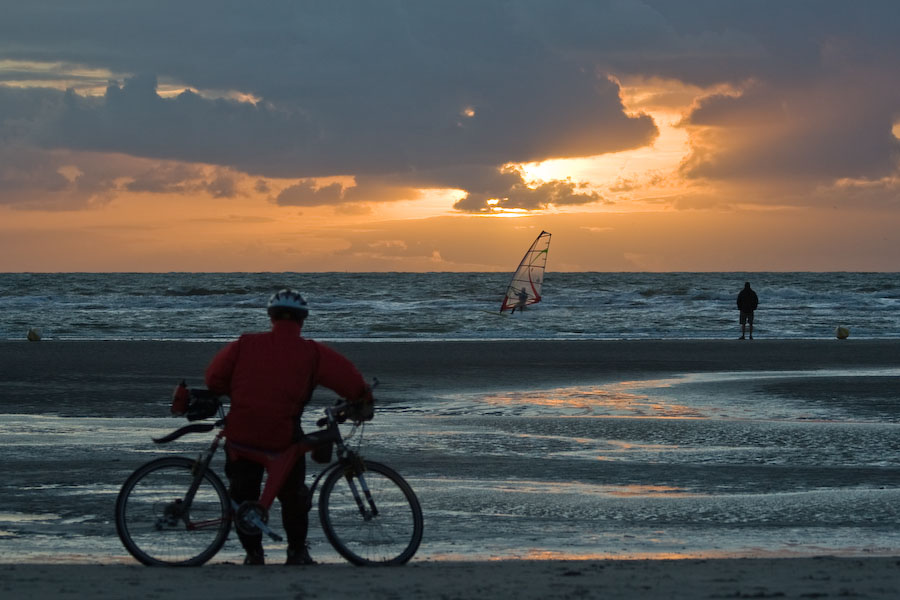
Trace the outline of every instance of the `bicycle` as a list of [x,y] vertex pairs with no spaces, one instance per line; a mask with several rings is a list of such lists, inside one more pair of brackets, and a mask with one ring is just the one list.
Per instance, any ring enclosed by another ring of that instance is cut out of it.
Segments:
[[[327,456],[320,462],[331,462],[315,478],[308,495],[310,504],[319,484],[318,507],[320,523],[329,542],[341,556],[354,565],[403,565],[415,554],[422,539],[424,520],[420,504],[411,487],[396,471],[383,464],[363,458],[345,443],[356,434],[362,422],[352,418],[350,405],[344,401],[325,409],[325,416],[317,421],[318,430],[304,436],[285,450],[277,453],[244,446],[226,440],[227,452],[263,463],[268,474],[259,501],[238,504],[231,499],[222,480],[210,467],[213,457],[225,438],[224,427],[225,412],[221,399],[205,390],[191,389],[187,415],[190,421],[219,415],[214,423],[192,423],[153,441],[162,445],[192,433],[202,433],[220,429],[209,446],[196,460],[181,456],[157,458],[138,468],[126,479],[116,499],[115,518],[117,533],[128,552],[141,563],[148,565],[199,566],[211,559],[224,545],[233,523],[241,531],[253,534],[261,532],[278,541],[283,538],[268,527],[268,512],[280,487],[296,461],[308,453],[334,450],[336,461]],[[350,418],[354,427],[345,439],[339,426]]]

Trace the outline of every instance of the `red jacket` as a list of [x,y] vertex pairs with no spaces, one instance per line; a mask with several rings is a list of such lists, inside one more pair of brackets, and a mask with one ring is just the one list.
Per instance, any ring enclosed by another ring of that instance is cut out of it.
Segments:
[[355,400],[365,394],[366,384],[360,373],[348,359],[324,345],[301,337],[301,324],[290,320],[273,321],[272,332],[248,334],[229,344],[216,355],[206,370],[206,384],[211,391],[230,396],[231,402],[225,428],[227,439],[250,446],[272,450],[280,450],[290,445],[304,407],[317,384],[328,387],[344,398]]

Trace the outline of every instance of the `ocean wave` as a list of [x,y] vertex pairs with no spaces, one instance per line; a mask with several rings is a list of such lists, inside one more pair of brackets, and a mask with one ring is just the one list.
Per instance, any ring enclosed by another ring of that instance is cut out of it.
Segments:
[[541,303],[518,314],[496,316],[508,273],[176,273],[154,274],[0,274],[0,309],[5,314],[0,326],[0,339],[21,339],[29,327],[40,327],[48,339],[228,339],[242,332],[268,329],[265,302],[272,291],[287,284],[301,289],[312,307],[305,331],[323,339],[608,339],[635,338],[721,339],[733,337],[737,324],[735,297],[747,279],[761,296],[756,325],[758,334],[786,338],[832,337],[836,325],[849,326],[852,338],[900,338],[900,277],[892,273],[689,273],[547,273]]
[[165,296],[206,296],[247,295],[251,293],[250,291],[242,288],[224,289],[213,289],[198,287],[200,288],[179,289],[167,288],[164,293]]

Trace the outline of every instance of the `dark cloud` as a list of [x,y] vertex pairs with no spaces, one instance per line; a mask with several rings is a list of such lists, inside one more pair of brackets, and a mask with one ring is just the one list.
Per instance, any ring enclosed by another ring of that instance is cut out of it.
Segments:
[[53,119],[60,114],[62,107],[62,96],[56,91],[38,88],[26,89],[0,86],[0,141],[5,145],[17,143],[29,143],[33,145]]
[[69,186],[69,182],[63,174],[59,172],[60,162],[52,159],[49,155],[26,148],[5,146],[0,149],[0,176],[3,184],[0,199],[4,199],[6,203],[11,203],[10,199],[22,194],[31,194],[36,190],[52,193],[65,189]]
[[892,134],[892,127],[900,112],[900,86],[882,80],[877,97],[870,97],[873,82],[865,80],[865,75],[856,74],[821,82],[815,86],[793,87],[755,84],[738,96],[718,96],[707,98],[686,118],[685,123],[694,133],[694,151],[682,167],[688,177],[719,179],[801,179],[825,181],[848,177],[880,178],[897,172],[900,155],[900,141]]
[[240,194],[237,185],[237,178],[230,174],[218,174],[207,182],[206,189],[210,195],[216,198],[231,198]]
[[622,28],[627,33],[640,26],[644,36],[623,34],[621,42],[612,48],[603,48],[601,60],[615,70],[646,75],[656,74],[699,85],[760,79],[778,83],[795,83],[800,80],[813,81],[833,70],[834,64],[828,53],[842,46],[850,62],[859,65],[882,63],[888,73],[900,57],[900,41],[896,35],[896,23],[900,22],[900,5],[892,0],[872,0],[861,4],[842,0],[765,0],[750,2],[739,0],[692,0],[685,2],[671,2],[667,0],[645,0],[641,2],[600,2],[601,7],[643,7],[645,13]]
[[895,32],[900,19],[900,3],[889,0],[855,3],[838,0],[761,1],[721,0],[545,3],[537,0],[518,4],[520,15],[548,46],[583,60],[593,60],[599,69],[625,76],[672,78],[697,87],[731,83],[737,93],[704,99],[685,121],[692,134],[692,153],[681,172],[691,178],[769,181],[776,185],[801,181],[816,187],[842,177],[877,178],[898,173],[898,141],[891,130],[900,117],[900,37]]
[[[34,137],[43,147],[125,153],[142,157],[216,164],[264,176],[309,178],[334,175],[385,176],[457,165],[480,165],[495,170],[505,163],[597,154],[644,146],[657,134],[649,116],[625,114],[616,85],[590,63],[550,52],[508,7],[498,3],[460,2],[451,7],[414,2],[332,2],[312,6],[286,2],[223,6],[207,1],[129,5],[86,0],[78,5],[47,1],[34,6],[8,3],[0,30],[0,58],[59,61],[133,74],[128,80],[110,84],[103,99],[66,93],[58,113]],[[158,94],[157,79],[205,90],[236,91],[261,100],[253,104],[187,91],[171,98]]]
[[165,193],[182,193],[197,190],[195,183],[202,175],[200,168],[188,164],[178,163],[164,163],[155,165],[136,174],[124,187],[128,190],[134,192]]
[[432,170],[394,176],[357,178],[354,185],[346,187],[339,183],[319,185],[314,180],[303,180],[282,190],[275,199],[276,204],[288,206],[302,206],[347,205],[364,202],[383,202],[417,198],[420,194],[417,188],[458,188],[465,191],[465,196],[455,203],[454,208],[467,212],[491,212],[501,209],[515,209],[534,210],[599,202],[604,200],[599,193],[586,189],[583,185],[569,180],[532,183],[526,181],[522,172],[512,168],[498,168],[458,167]]
[[186,163],[166,161],[156,162],[149,167],[134,173],[124,185],[125,189],[132,192],[163,193],[195,193],[203,191],[217,198],[231,198],[241,194],[237,184],[237,177],[225,169],[215,169],[211,172],[206,168]]
[[254,191],[261,194],[268,194],[271,190],[269,184],[266,180],[262,179],[258,179],[255,183],[253,187]]
[[[466,190],[459,209],[481,211],[492,197],[516,209],[600,201],[571,182],[545,182],[535,191],[501,169],[507,163],[602,154],[647,146],[658,133],[650,117],[625,111],[616,77],[656,77],[698,86],[730,84],[744,96],[707,99],[685,122],[694,132],[695,151],[684,171],[690,177],[737,178],[796,170],[808,177],[879,176],[895,168],[896,141],[889,131],[899,112],[900,4],[891,0],[811,0],[746,2],[742,0],[521,0],[509,3],[462,0],[449,4],[409,0],[239,3],[199,0],[132,3],[97,0],[0,1],[0,59],[66,64],[68,73],[95,68],[130,76],[109,84],[102,98],[48,90],[21,91],[0,85],[0,137],[46,149],[118,153],[147,158],[217,165],[260,176],[303,180],[339,175],[357,176],[357,188],[323,189],[300,182],[276,201],[305,206],[329,200],[346,206],[364,198],[392,199],[418,183]],[[217,196],[236,193],[224,178],[208,188]],[[755,133],[741,127],[740,114],[757,114]],[[162,93],[160,83],[196,89],[172,96]],[[28,71],[19,64],[0,81],[26,78]],[[814,117],[801,114],[804,103],[825,107]],[[785,101],[795,106],[796,118],[778,112]],[[35,72],[35,80],[53,79]]]
[[[656,128],[648,116],[624,116],[617,84],[574,69],[570,81],[550,81],[547,89],[517,83],[506,89],[499,81],[498,90],[480,101],[442,106],[390,106],[392,99],[381,98],[382,107],[367,104],[377,99],[360,96],[357,104],[344,110],[322,106],[316,114],[301,104],[289,106],[204,98],[188,90],[173,98],[159,97],[155,76],[138,76],[108,87],[102,103],[67,91],[59,118],[40,141],[49,146],[87,150],[124,152],[138,156],[193,161],[231,166],[252,173],[281,177],[317,177],[345,174],[385,174],[461,163],[495,165],[559,157],[592,155],[644,145],[656,135]],[[561,101],[555,96],[564,89],[571,100]]]
[[276,110],[265,104],[256,105],[226,99],[206,99],[188,90],[171,99],[158,96],[156,77],[138,76],[119,84],[110,84],[102,101],[87,99],[69,90],[65,95],[64,106],[50,132],[39,140],[43,145],[95,151],[121,152],[144,157],[216,164],[271,175],[292,175],[299,171],[317,172],[316,164],[291,170],[291,165],[304,164],[303,157],[311,152],[311,125],[299,111]]
[[316,206],[338,204],[343,200],[343,186],[338,183],[332,183],[318,188],[312,180],[304,180],[281,191],[276,198],[276,204],[290,206]]
[[557,207],[588,204],[603,201],[602,195],[594,191],[586,190],[579,191],[580,186],[573,181],[553,181],[530,185],[526,184],[520,172],[513,170],[504,170],[500,174],[506,185],[489,190],[484,188],[479,191],[469,191],[465,197],[455,203],[454,208],[468,212],[492,212],[498,209],[515,209],[534,210],[545,209],[553,206]]
[[111,193],[115,191],[117,167],[113,165],[104,166],[92,164],[92,156],[75,156],[67,152],[47,152],[14,143],[0,144],[0,205],[29,209],[55,210],[76,209],[105,203],[112,199]]
[[[359,214],[363,210],[359,205],[365,203],[392,202],[403,200],[413,200],[419,198],[421,193],[418,189],[399,184],[396,178],[358,177],[352,184],[346,185],[336,182],[320,184],[313,180],[302,180],[282,190],[274,199],[276,204],[286,206],[303,206],[307,207],[331,205],[340,208],[341,214]],[[422,183],[423,187],[434,187],[427,183]]]

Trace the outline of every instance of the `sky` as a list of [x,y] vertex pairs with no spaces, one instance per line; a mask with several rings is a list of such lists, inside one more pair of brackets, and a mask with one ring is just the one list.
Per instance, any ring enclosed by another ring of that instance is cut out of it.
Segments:
[[0,0],[0,272],[129,271],[508,271],[542,230],[553,233],[547,269],[559,271],[900,271],[900,3],[893,0],[641,0],[403,0],[239,1]]

